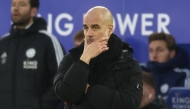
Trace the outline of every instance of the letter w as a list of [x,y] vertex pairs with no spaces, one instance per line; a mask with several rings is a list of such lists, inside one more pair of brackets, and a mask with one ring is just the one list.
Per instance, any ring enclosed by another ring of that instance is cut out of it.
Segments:
[[132,34],[130,35],[134,35],[135,30],[138,17],[138,15],[139,14],[135,13],[132,21],[131,22],[130,15],[128,14],[126,14],[124,21],[125,22],[122,21],[121,14],[116,14],[118,21],[118,23],[121,35],[124,35],[126,30],[127,26],[128,25],[130,33]]

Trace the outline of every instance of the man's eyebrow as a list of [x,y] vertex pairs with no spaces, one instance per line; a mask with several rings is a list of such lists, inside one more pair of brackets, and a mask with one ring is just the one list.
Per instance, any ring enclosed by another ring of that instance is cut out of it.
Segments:
[[97,24],[93,24],[90,26],[94,26],[92,27],[97,26],[99,27],[99,25]]
[[83,23],[83,27],[88,25],[84,24]]

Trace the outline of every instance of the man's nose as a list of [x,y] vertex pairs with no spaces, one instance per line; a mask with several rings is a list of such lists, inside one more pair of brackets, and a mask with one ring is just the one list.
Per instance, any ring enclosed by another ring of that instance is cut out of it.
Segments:
[[156,59],[157,57],[157,52],[153,52],[153,58]]
[[19,7],[16,3],[14,6],[12,6],[13,11],[18,11]]
[[86,34],[88,37],[92,37],[92,30],[90,29],[89,28]]

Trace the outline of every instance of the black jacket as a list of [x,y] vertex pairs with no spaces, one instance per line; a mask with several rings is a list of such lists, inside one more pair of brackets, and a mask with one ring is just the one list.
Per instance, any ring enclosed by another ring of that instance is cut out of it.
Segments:
[[[54,79],[54,88],[58,97],[67,102],[65,109],[138,109],[141,102],[142,94],[142,75],[141,70],[137,61],[133,59],[129,51],[129,47],[125,48],[126,44],[127,43],[123,42],[123,52],[120,52],[120,56],[114,61],[109,62],[104,65],[100,64],[101,69],[92,69],[93,72],[91,72],[91,61],[89,65],[80,60],[75,58],[74,54],[70,51],[71,54],[66,55],[63,59],[60,65],[57,73]],[[85,93],[86,83],[90,84],[86,94]],[[113,50],[110,52],[114,54]],[[113,45],[115,44],[117,43],[113,43]],[[94,66],[98,66],[97,64]],[[79,45],[82,46],[84,45]]]
[[53,89],[53,78],[56,71],[57,71],[58,65],[63,56],[63,52],[59,42],[55,37],[50,34],[46,33],[46,23],[44,19],[40,18],[35,18],[33,24],[27,29],[21,30],[15,29],[13,24],[11,29],[10,34],[4,37],[0,41],[0,109],[54,109],[59,100],[56,96]]

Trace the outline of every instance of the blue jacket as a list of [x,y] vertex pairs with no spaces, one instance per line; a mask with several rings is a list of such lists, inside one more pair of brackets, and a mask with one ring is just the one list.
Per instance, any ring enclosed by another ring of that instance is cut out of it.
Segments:
[[152,73],[156,83],[156,90],[158,97],[166,101],[168,92],[171,87],[189,87],[190,85],[190,72],[188,68],[188,64],[187,55],[184,50],[178,47],[177,48],[177,52],[174,58],[165,63],[150,62],[150,60],[147,64],[148,71]]

